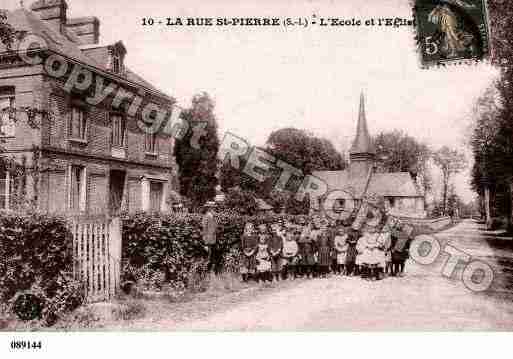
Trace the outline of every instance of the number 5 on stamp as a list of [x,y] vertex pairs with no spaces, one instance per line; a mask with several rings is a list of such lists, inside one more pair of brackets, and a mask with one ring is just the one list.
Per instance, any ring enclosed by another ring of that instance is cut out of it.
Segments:
[[414,9],[417,27],[417,36],[422,65],[424,67],[435,65],[473,61],[479,61],[489,56],[489,29],[486,0],[416,0]]

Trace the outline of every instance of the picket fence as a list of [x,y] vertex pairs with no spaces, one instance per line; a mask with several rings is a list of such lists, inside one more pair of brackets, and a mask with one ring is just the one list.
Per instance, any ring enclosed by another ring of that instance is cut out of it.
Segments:
[[107,216],[79,216],[70,218],[70,225],[73,236],[73,257],[74,261],[73,272],[75,278],[83,283],[85,288],[87,301],[92,302],[104,301],[112,299],[119,290],[121,269],[121,220],[117,217],[112,218]]

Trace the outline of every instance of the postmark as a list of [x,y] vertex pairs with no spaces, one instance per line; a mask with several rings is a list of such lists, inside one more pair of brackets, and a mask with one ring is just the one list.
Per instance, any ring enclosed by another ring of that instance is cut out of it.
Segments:
[[416,22],[417,38],[422,67],[427,68],[433,66],[440,65],[466,63],[485,60],[490,54],[489,39],[489,29],[486,0],[415,0],[414,13]]

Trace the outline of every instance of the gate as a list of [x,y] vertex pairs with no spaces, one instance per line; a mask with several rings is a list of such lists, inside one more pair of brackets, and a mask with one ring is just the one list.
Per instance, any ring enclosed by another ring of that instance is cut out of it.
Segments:
[[84,284],[86,297],[88,302],[93,302],[109,300],[118,292],[120,280],[121,266],[121,221],[119,217],[112,218],[103,215],[101,216],[78,216],[70,219],[71,230],[73,237],[73,274],[75,279],[79,280]]

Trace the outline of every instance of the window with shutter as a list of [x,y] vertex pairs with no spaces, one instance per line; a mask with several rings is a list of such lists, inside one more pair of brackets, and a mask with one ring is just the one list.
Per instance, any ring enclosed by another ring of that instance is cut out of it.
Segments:
[[125,142],[126,130],[126,123],[125,119],[122,115],[116,114],[111,114],[110,118],[111,122],[112,130],[112,146],[117,147],[124,147]]
[[69,135],[72,139],[86,140],[86,120],[84,112],[80,107],[73,106],[71,110],[71,116],[69,130],[70,128]]
[[0,95],[0,137],[14,137],[15,135],[16,107],[15,103],[14,90],[12,94],[4,95]]

